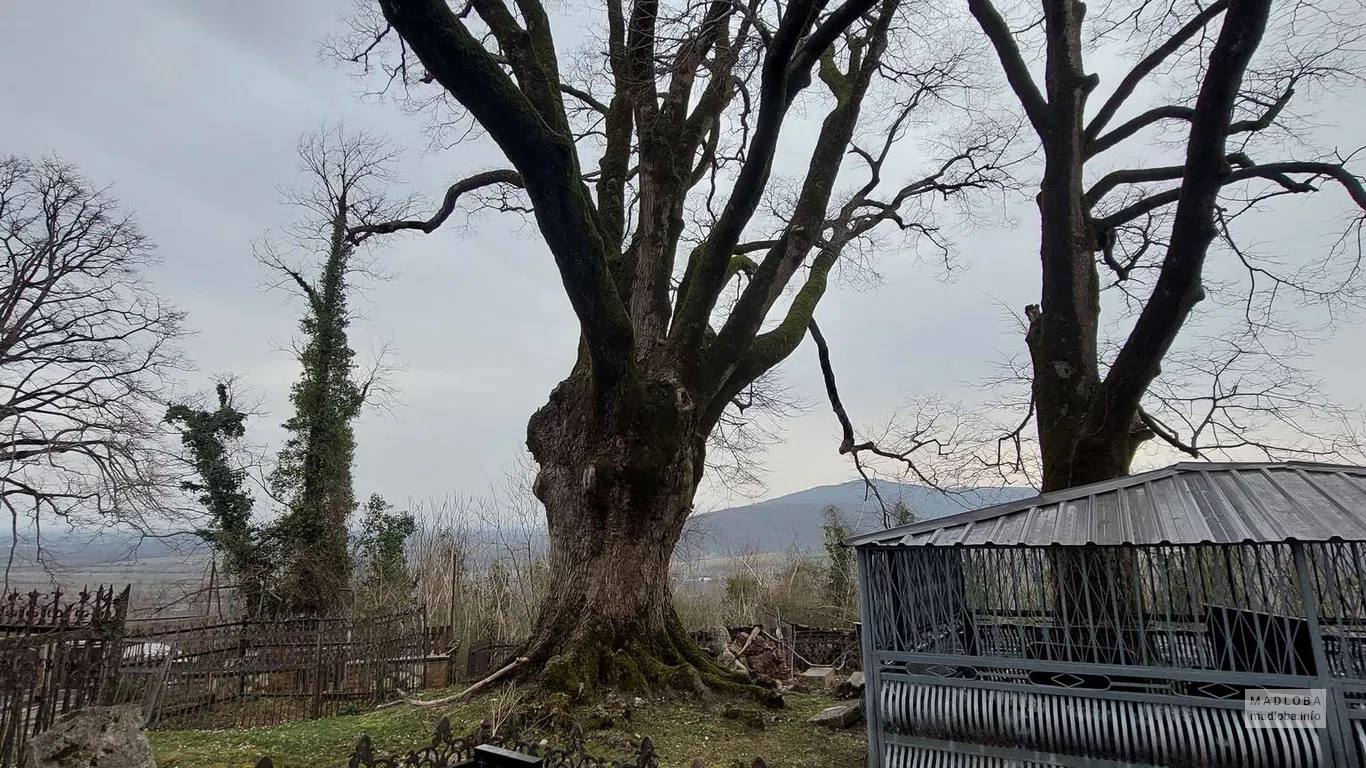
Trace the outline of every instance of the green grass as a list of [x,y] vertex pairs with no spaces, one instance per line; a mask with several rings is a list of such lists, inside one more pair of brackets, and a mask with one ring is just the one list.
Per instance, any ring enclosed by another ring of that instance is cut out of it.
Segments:
[[589,734],[589,743],[606,745],[627,738],[637,739],[647,735],[651,738],[665,768],[690,768],[694,758],[701,758],[709,768],[751,767],[754,756],[762,756],[771,768],[858,768],[866,765],[866,733],[861,725],[847,731],[834,732],[808,724],[807,719],[835,702],[828,698],[807,694],[788,693],[784,710],[763,710],[768,723],[764,729],[758,730],[721,716],[719,705],[713,712],[703,712],[696,705],[683,702],[651,702],[634,714],[631,731],[617,730]]
[[[807,724],[807,718],[833,703],[829,698],[808,694],[789,693],[785,710],[764,710],[766,725],[761,730],[722,716],[724,703],[716,703],[706,711],[692,701],[650,700],[633,711],[630,722],[587,733],[590,755],[626,758],[644,735],[651,738],[665,768],[690,768],[694,758],[701,758],[709,768],[750,767],[754,756],[762,756],[772,768],[855,768],[866,764],[866,740],[862,727],[835,733]],[[277,768],[343,768],[359,736],[369,734],[378,752],[401,752],[428,743],[439,718],[449,716],[456,735],[467,733],[489,712],[495,697],[488,696],[450,706],[421,709],[399,706],[357,715],[298,722],[280,726],[215,731],[163,730],[149,733],[159,768],[250,768],[262,755],[269,755]]]

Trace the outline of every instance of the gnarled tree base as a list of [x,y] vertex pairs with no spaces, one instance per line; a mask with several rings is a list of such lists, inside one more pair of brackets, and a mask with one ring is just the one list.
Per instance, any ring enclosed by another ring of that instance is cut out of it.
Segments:
[[640,636],[624,642],[617,642],[606,632],[581,625],[553,648],[529,648],[527,654],[532,660],[523,676],[549,691],[577,696],[605,688],[634,693],[669,691],[705,698],[713,694],[751,698],[769,707],[780,708],[785,704],[780,693],[756,684],[745,674],[724,669],[708,656],[688,635],[676,617],[670,621],[668,630],[653,637]]

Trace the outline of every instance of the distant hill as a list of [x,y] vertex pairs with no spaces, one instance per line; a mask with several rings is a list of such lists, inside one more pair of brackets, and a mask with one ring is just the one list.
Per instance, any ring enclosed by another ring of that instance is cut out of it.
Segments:
[[[766,553],[786,551],[794,546],[799,549],[820,549],[823,544],[823,511],[828,506],[835,506],[856,533],[883,529],[881,508],[875,498],[868,497],[865,483],[860,479],[836,485],[819,486],[770,500],[695,515],[689,520],[685,535],[687,546],[706,554],[727,554],[751,550]],[[977,508],[1034,496],[1036,491],[1028,488],[990,487],[956,489],[952,497],[918,485],[875,481],[882,498],[890,505],[902,499],[917,520],[936,518]]]
[[[208,566],[208,550],[191,538],[157,539],[110,531],[99,534],[54,529],[43,533],[44,557],[40,563],[31,541],[20,541],[10,575],[10,586],[39,586],[55,580],[68,586],[102,583],[150,584],[201,579]],[[860,479],[841,484],[816,487],[766,501],[694,515],[687,523],[684,542],[678,551],[684,558],[697,555],[724,556],[745,552],[782,553],[792,549],[819,550],[823,545],[822,512],[828,504],[836,506],[856,533],[882,529],[882,514],[875,499],[865,499],[865,486]],[[879,491],[890,505],[902,499],[917,519],[928,519],[1034,495],[1031,489],[990,487],[962,490],[949,497],[918,485],[878,482]],[[508,545],[542,547],[546,544],[543,529],[470,530],[476,559],[500,557]],[[0,537],[0,559],[9,552],[9,540]]]

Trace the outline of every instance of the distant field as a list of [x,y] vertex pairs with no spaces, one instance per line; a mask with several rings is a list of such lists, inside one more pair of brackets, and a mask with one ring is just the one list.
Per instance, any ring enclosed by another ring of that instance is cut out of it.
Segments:
[[186,600],[186,596],[200,588],[206,579],[209,560],[205,554],[163,554],[155,556],[68,564],[58,556],[45,563],[14,563],[8,574],[8,591],[27,592],[31,590],[49,591],[55,586],[68,593],[103,584],[120,588],[131,584],[131,599],[134,616],[157,608],[170,615],[202,611],[204,606]]
[[[133,616],[145,615],[154,611],[171,616],[204,612],[203,601],[189,596],[206,585],[210,563],[206,552],[178,553],[163,552],[152,556],[129,557],[126,550],[110,548],[101,552],[103,558],[92,556],[92,551],[54,555],[42,563],[16,562],[10,570],[7,591],[27,592],[35,589],[47,593],[55,585],[70,593],[102,584],[112,584],[119,588],[132,584]],[[679,552],[673,567],[674,583],[683,589],[708,591],[723,588],[726,576],[749,569],[768,571],[779,567],[791,557],[789,552],[737,555],[717,555]]]

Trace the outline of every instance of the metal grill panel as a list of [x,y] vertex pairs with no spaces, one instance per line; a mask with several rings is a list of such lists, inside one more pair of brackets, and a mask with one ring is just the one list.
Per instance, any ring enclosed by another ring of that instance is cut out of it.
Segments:
[[1052,768],[1057,763],[1045,763],[953,751],[896,745],[889,745],[885,750],[884,763],[888,768]]
[[1206,707],[1178,703],[971,688],[889,680],[882,686],[882,709],[885,725],[891,732],[944,741],[966,741],[1059,754],[1084,755],[1137,764],[1306,768],[1328,765],[1320,739],[1322,731],[1311,729],[1248,729],[1240,708]]
[[[887,765],[958,759],[945,745],[1018,745],[1065,764],[1090,757],[1158,765],[1249,766],[1366,765],[1366,545],[1346,542],[1217,544],[1102,547],[867,547],[859,550],[872,752]],[[1248,688],[1325,688],[1331,711],[1325,729],[1247,729],[1242,710],[1244,691]],[[902,736],[937,741],[912,755],[896,740]],[[1029,757],[986,756],[1016,764],[1029,763]]]

